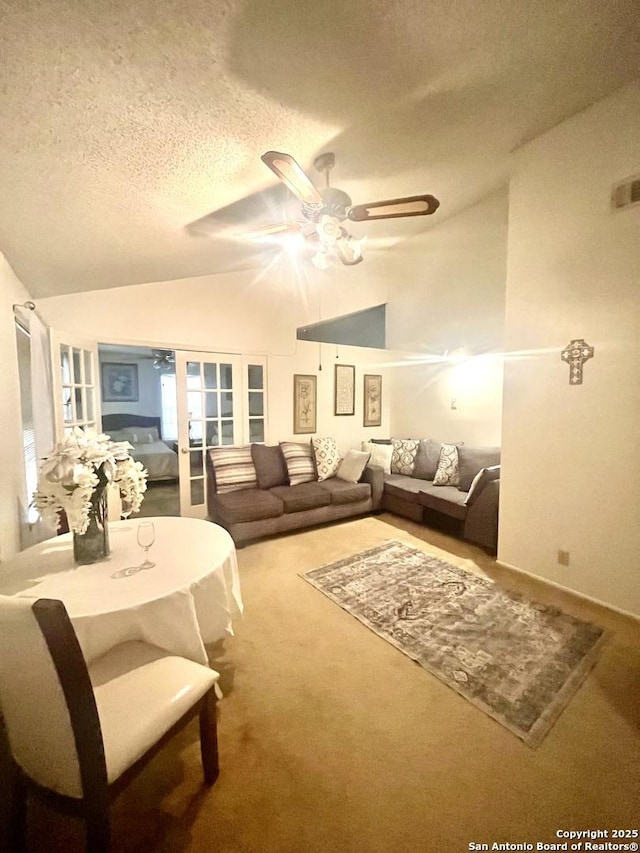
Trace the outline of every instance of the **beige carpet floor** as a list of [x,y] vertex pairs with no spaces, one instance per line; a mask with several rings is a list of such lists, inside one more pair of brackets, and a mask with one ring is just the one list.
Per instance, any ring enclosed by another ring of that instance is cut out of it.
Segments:
[[[472,844],[558,842],[557,830],[637,828],[640,805],[640,624],[502,569],[480,549],[385,514],[255,543],[238,552],[246,612],[236,625],[236,636],[209,649],[214,664],[221,672],[225,697],[220,706],[221,776],[212,790],[202,788],[196,724],[165,750],[114,806],[114,850],[119,851],[208,851],[224,853],[463,853]],[[483,573],[508,587],[558,605],[580,617],[597,621],[616,632],[589,676],[538,749],[533,750],[302,580],[297,574],[392,538],[406,541],[472,571]],[[29,836],[32,850],[74,852],[82,849],[78,824],[39,805],[30,807]]]

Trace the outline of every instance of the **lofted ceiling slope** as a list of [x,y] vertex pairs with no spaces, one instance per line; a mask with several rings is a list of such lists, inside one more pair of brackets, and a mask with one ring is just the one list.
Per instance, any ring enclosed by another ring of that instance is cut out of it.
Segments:
[[[347,190],[356,203],[429,191],[442,201],[434,217],[353,226],[355,235],[392,244],[474,203],[509,179],[509,151],[640,75],[640,17],[636,0],[513,0],[350,0],[259,0],[0,0],[0,248],[33,297],[184,278],[252,267],[266,262],[247,242],[229,238],[227,224],[249,227],[291,214],[291,206],[280,192],[263,193],[275,183],[259,156],[268,149],[288,151],[307,169],[320,151],[335,150],[337,160],[331,183]],[[206,226],[207,237],[197,236],[198,224]]]

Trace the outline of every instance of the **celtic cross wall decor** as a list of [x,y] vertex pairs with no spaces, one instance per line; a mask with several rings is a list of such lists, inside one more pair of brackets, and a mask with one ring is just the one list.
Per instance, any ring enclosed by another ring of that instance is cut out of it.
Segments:
[[583,378],[583,367],[585,362],[594,356],[594,347],[587,344],[584,339],[577,339],[571,341],[569,345],[562,350],[561,355],[562,360],[568,363],[570,368],[569,381],[571,385],[578,384],[582,384]]

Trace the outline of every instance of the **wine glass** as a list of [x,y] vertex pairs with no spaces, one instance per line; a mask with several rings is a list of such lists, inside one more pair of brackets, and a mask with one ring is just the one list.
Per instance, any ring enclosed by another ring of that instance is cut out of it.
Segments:
[[149,569],[155,566],[155,563],[149,560],[148,555],[149,548],[154,544],[155,538],[155,530],[153,522],[149,521],[139,523],[137,531],[137,540],[138,544],[144,551],[144,560],[139,568],[142,569]]

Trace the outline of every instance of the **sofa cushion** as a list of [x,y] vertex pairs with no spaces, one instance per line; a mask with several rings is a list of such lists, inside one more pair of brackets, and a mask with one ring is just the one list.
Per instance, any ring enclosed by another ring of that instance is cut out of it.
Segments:
[[312,443],[315,460],[318,481],[323,481],[335,476],[341,461],[340,454],[335,439],[331,437],[313,437]]
[[390,494],[402,499],[418,502],[418,497],[421,491],[429,484],[425,481],[421,481],[406,475],[392,474],[384,477],[384,492]]
[[481,469],[491,467],[500,464],[501,451],[499,447],[480,447],[462,446],[458,448],[459,470],[459,489],[468,492],[475,477]]
[[391,474],[391,461],[393,453],[393,448],[391,444],[383,444],[372,441],[361,441],[361,451],[370,454],[368,465],[378,465],[383,468],[385,474]]
[[393,452],[391,464],[391,472],[395,474],[411,475],[413,471],[415,459],[419,444],[419,440],[405,439],[398,439],[392,438]]
[[420,494],[420,503],[427,508],[437,511],[457,519],[465,519],[467,512],[467,508],[464,503],[466,495],[453,486],[439,486],[427,485]]
[[340,464],[336,476],[343,480],[353,483],[357,483],[360,479],[369,460],[370,453],[353,450],[349,450]]
[[216,492],[220,494],[236,490],[255,489],[257,485],[256,470],[252,458],[250,445],[244,446],[230,446],[210,448],[208,452],[214,468],[216,488]]
[[210,510],[214,516],[228,523],[248,522],[277,517],[283,514],[284,510],[283,502],[267,491],[260,489],[250,489],[225,493],[212,496]]
[[251,444],[251,451],[252,457],[256,471],[258,487],[262,489],[268,489],[276,486],[288,484],[288,478],[287,469],[282,451],[279,445],[271,446],[259,444]]
[[315,481],[317,478],[311,445],[310,443],[287,442],[279,442],[284,456],[288,474],[289,482],[291,486],[305,483]]
[[438,466],[440,456],[441,442],[430,439],[425,439],[420,441],[414,462],[413,477],[431,481],[434,479]]
[[487,483],[500,478],[501,465],[494,465],[480,470],[474,479],[468,492],[465,499],[465,504],[468,508],[477,500]]
[[437,471],[433,479],[433,486],[458,486],[459,482],[458,446],[451,444],[446,444],[442,443],[441,447]]
[[314,509],[320,507],[329,505],[331,502],[331,495],[321,484],[315,482],[295,485],[274,487],[269,493],[282,501],[285,513],[291,513]]
[[335,505],[341,505],[368,500],[371,496],[371,487],[369,483],[354,483],[345,481],[336,477],[324,481],[319,485],[330,493],[331,503]]

